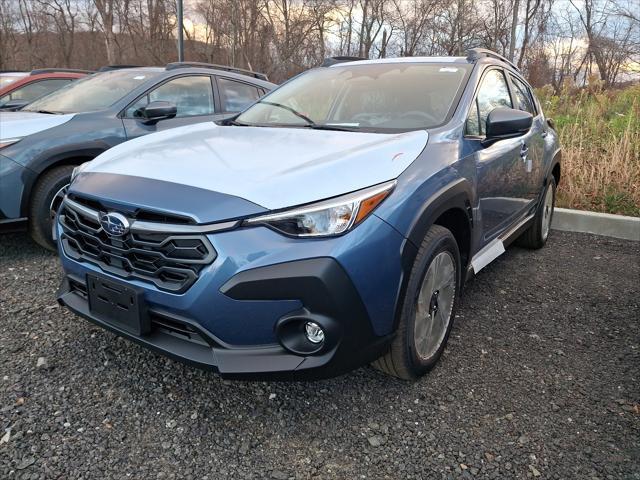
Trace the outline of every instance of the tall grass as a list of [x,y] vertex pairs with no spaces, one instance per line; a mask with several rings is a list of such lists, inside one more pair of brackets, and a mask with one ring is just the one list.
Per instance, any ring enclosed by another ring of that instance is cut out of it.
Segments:
[[564,89],[560,95],[554,95],[552,91],[543,88],[538,92],[546,115],[554,120],[559,133],[562,149],[562,173],[557,199],[558,206],[579,209],[636,216],[640,216],[640,85],[614,90],[603,90],[596,85],[586,89]]

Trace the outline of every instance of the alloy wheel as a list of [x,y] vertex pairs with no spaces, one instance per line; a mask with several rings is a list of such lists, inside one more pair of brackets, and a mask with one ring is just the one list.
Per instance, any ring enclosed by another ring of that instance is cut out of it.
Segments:
[[438,254],[434,257],[424,277],[419,293],[415,310],[414,335],[416,352],[423,359],[429,359],[438,351],[446,335],[451,318],[456,289],[456,280],[455,261],[451,254],[445,251]]

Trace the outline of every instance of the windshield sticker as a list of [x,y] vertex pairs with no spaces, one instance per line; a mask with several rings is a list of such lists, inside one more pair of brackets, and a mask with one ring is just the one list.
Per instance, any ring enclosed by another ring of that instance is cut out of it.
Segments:
[[443,67],[439,69],[439,72],[447,72],[454,73],[458,71],[458,68],[450,67]]
[[139,75],[134,77],[134,80],[142,80],[146,78],[146,76],[144,75]]

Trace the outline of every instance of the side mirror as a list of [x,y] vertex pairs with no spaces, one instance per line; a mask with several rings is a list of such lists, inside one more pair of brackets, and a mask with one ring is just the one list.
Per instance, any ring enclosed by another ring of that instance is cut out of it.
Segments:
[[492,110],[489,114],[486,121],[486,137],[482,144],[487,145],[500,140],[517,137],[526,134],[531,128],[533,120],[533,116],[529,113],[524,111],[508,108],[499,107]]
[[15,99],[7,102],[0,106],[0,110],[7,111],[15,111],[19,110],[30,103],[29,101],[21,99]]
[[175,117],[177,113],[177,106],[171,102],[161,101],[153,101],[138,110],[139,111],[144,123],[155,123],[161,120]]

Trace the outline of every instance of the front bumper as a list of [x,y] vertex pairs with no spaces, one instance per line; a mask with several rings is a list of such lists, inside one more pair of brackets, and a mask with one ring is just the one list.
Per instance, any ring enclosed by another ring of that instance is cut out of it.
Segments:
[[[373,214],[346,235],[327,238],[300,239],[287,237],[264,226],[239,227],[197,235],[214,253],[205,264],[200,263],[195,277],[182,289],[169,289],[157,279],[123,270],[118,258],[139,270],[149,248],[163,253],[153,275],[162,274],[169,256],[194,250],[173,237],[162,240],[141,237],[110,240],[100,234],[101,228],[86,210],[81,214],[89,223],[81,228],[93,239],[79,250],[68,244],[66,236],[78,231],[77,219],[60,214],[57,224],[60,258],[66,277],[59,294],[59,301],[75,312],[99,325],[172,357],[218,371],[223,375],[315,378],[333,376],[367,363],[381,355],[387,347],[394,330],[395,311],[403,273],[400,253],[406,239],[388,224]],[[124,317],[119,312],[111,322],[93,314],[89,307],[89,294],[86,280],[88,275],[102,277],[106,283],[115,282],[135,292],[135,305],[142,305],[152,318],[136,313],[145,325],[133,334],[118,327]],[[325,341],[316,349],[304,336],[304,324],[308,321],[319,323],[325,331]],[[105,208],[137,215],[135,205],[109,204]],[[176,271],[182,261],[170,261],[171,270]]]
[[191,318],[152,305],[148,310],[151,326],[148,333],[136,335],[96,316],[90,310],[83,278],[70,273],[65,277],[58,293],[58,301],[77,314],[104,328],[172,358],[203,368],[217,370],[222,376],[248,378],[315,379],[335,376],[371,362],[386,351],[392,338],[391,334],[379,336],[374,333],[367,310],[353,284],[342,267],[333,258],[315,258],[267,266],[243,271],[229,280],[221,289],[224,294],[239,301],[299,299],[303,306],[281,317],[274,327],[277,332],[291,331],[290,324],[310,320],[320,324],[327,333],[326,341],[319,350],[308,354],[293,351],[287,347],[286,332],[281,336],[286,339],[280,345],[236,346],[224,342]]

